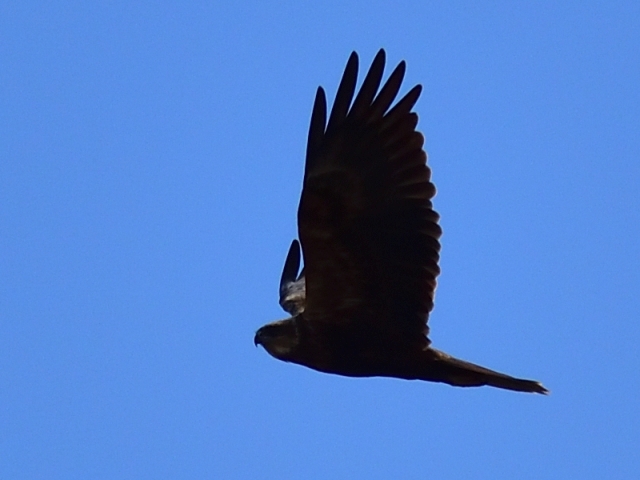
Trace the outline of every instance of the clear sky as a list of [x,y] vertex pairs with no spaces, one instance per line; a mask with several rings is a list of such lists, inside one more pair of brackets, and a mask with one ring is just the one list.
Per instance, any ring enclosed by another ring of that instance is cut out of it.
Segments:
[[[640,4],[636,1],[437,2],[365,1],[289,2],[57,2],[4,0],[0,5],[0,479],[462,478],[640,479],[640,36]],[[285,316],[277,304],[277,285],[290,240],[294,238],[307,131],[315,89],[323,84],[331,101],[350,51],[358,51],[364,69],[382,46],[391,66],[404,59],[409,65],[403,92],[420,82],[425,88],[416,108],[438,191],[434,206],[442,216],[442,272],[431,322],[433,345],[460,357],[515,375],[540,380],[553,392],[547,397],[484,388],[466,389],[413,381],[341,378],[276,361],[253,343],[253,334],[260,325]]]

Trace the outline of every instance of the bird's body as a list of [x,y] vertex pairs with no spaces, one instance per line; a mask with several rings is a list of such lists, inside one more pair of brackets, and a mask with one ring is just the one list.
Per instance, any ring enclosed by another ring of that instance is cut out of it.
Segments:
[[430,347],[427,322],[433,304],[438,266],[441,230],[431,200],[435,193],[423,146],[424,138],[416,131],[417,115],[411,111],[421,92],[421,86],[416,86],[391,108],[404,76],[405,64],[401,62],[379,90],[386,57],[382,49],[375,58],[358,94],[353,101],[358,67],[357,55],[353,53],[349,59],[327,124],[324,90],[318,89],[311,119],[302,196],[298,212],[298,225],[305,269],[300,275],[300,244],[294,239],[286,260],[280,285],[280,304],[293,317],[266,325],[257,331],[254,341],[278,359],[303,365],[324,372],[356,377],[382,376],[442,382],[458,386],[488,385],[519,391],[548,393],[539,382],[514,378],[452,357]]

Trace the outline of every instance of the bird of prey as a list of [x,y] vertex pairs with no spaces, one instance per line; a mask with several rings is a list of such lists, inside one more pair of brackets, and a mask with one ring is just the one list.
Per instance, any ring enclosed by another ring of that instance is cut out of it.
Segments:
[[[439,257],[441,229],[431,201],[435,191],[423,146],[424,138],[416,129],[418,117],[412,110],[421,92],[421,85],[415,86],[393,106],[405,73],[405,63],[401,61],[380,89],[385,63],[385,51],[380,49],[354,100],[358,69],[358,55],[353,51],[348,61],[327,122],[325,93],[321,86],[317,90],[310,123],[303,186],[298,212],[298,230],[300,241],[294,240],[287,255],[280,284],[280,304],[292,317],[262,326],[255,334],[254,343],[262,345],[273,357],[324,372],[354,377],[380,376],[423,380],[465,387],[485,385],[522,392],[549,393],[540,382],[512,377],[453,357],[431,347],[427,321],[433,305]],[[300,245],[305,268],[300,272]]]

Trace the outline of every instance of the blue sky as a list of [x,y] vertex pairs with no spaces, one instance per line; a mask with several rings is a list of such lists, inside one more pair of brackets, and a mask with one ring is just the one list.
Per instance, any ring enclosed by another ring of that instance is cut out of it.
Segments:
[[[336,478],[638,478],[640,474],[639,344],[640,334],[640,5],[636,2],[251,2],[8,2],[0,4],[0,477],[13,479]],[[277,284],[290,239],[294,238],[307,130],[315,88],[323,84],[331,100],[350,51],[357,50],[366,69],[378,48],[385,47],[389,64],[408,61],[404,92],[417,82],[425,87],[417,108],[438,193],[434,203],[442,218],[442,272],[431,322],[433,345],[455,355],[518,376],[541,380],[553,393],[548,397],[389,379],[348,379],[278,362],[252,344],[255,329],[284,315],[277,303]]]

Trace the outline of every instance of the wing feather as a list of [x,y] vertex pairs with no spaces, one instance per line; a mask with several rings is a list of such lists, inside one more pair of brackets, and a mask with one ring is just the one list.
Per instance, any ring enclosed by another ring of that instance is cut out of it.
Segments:
[[406,64],[403,60],[394,70],[372,104],[370,110],[370,120],[376,120],[383,116],[397,95],[406,71]]
[[346,66],[326,130],[324,128],[326,105],[323,91],[319,88],[312,115],[302,196],[298,212],[299,233],[305,262],[306,302],[304,316],[310,323],[365,332],[371,337],[403,342],[428,341],[426,322],[433,305],[439,257],[441,231],[431,201],[435,191],[423,148],[424,138],[416,129],[418,117],[411,111],[422,91],[419,85],[411,89],[393,108],[389,109],[397,95],[405,73],[405,64],[401,61],[380,90],[386,55],[382,49],[376,56],[351,109],[358,69],[358,56],[353,52]]
[[317,90],[313,108],[308,137],[306,159],[305,172],[313,169],[313,165],[309,165],[313,160],[319,158],[319,153],[323,143],[325,133],[326,121],[326,95],[321,86]]
[[293,316],[295,316],[304,311],[305,295],[305,280],[302,272],[298,274],[300,266],[300,246],[298,240],[293,240],[287,255],[280,282],[279,295],[279,303],[284,310]]
[[346,118],[353,96],[357,79],[358,65],[358,55],[353,51],[348,61],[339,87],[336,96],[327,127],[327,131],[337,130],[342,124]]

